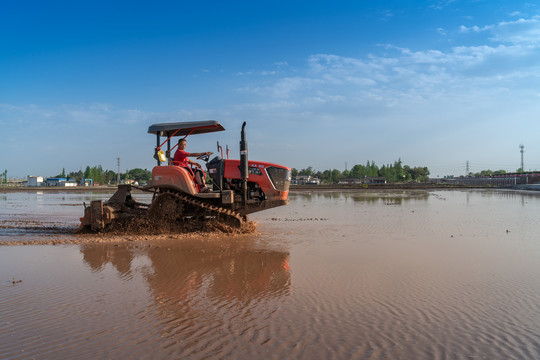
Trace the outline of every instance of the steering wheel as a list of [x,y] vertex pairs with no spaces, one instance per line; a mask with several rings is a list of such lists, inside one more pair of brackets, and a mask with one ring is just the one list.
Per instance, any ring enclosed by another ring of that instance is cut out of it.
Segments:
[[[210,157],[209,155],[205,154],[199,156],[195,159],[202,160],[205,162],[209,162],[208,161]],[[214,153],[209,153],[212,154]]]

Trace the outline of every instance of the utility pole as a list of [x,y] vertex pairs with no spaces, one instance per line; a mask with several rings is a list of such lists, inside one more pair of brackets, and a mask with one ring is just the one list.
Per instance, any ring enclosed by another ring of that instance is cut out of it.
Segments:
[[121,184],[120,183],[120,159],[121,158],[117,157],[117,164],[118,168],[117,175],[117,185]]
[[524,172],[524,145],[522,144],[519,145],[521,156],[521,172]]
[[466,176],[469,176],[470,171],[469,170],[469,161],[467,161],[466,164]]

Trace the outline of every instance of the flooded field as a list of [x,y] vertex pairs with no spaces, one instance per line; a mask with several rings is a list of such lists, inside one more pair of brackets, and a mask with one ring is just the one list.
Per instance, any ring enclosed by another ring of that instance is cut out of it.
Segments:
[[[540,196],[533,192],[469,191],[450,191],[293,193],[290,205],[251,215],[258,224],[258,233],[234,236],[219,234],[171,236],[117,237],[112,242],[97,234],[79,244],[0,246],[0,359],[88,359],[103,358],[126,359],[206,359],[210,358],[263,359],[539,359],[540,351]],[[110,194],[25,192],[0,194],[0,243],[27,241],[78,241],[73,234],[86,201],[109,198]]]

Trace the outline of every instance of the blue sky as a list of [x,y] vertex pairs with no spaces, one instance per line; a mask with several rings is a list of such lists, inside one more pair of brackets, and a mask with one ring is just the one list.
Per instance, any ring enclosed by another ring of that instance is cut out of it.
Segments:
[[228,131],[189,138],[188,151],[215,151],[216,140],[229,145],[236,157],[241,123],[246,120],[250,158],[277,163],[300,169],[311,166],[318,170],[347,168],[373,160],[380,166],[401,158],[404,164],[429,167],[432,176],[464,175],[467,160],[472,171],[502,169],[514,171],[520,166],[519,144],[525,144],[525,169],[540,169],[540,6],[532,2],[510,1],[232,1],[144,1],[5,1],[0,4],[0,169],[8,169],[8,177],[47,176],[96,165],[116,171],[116,158],[121,157],[121,170],[152,167],[155,138],[146,131],[153,123],[212,119],[220,121]]

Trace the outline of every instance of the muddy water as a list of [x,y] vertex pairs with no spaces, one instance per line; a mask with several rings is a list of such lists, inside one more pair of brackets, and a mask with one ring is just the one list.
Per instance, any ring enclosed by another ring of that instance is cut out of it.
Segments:
[[[351,192],[299,193],[291,195],[291,205],[252,215],[258,223],[259,234],[236,236],[215,235],[147,237],[141,241],[72,245],[0,246],[0,358],[17,359],[166,358],[375,359],[540,359],[540,198],[537,194],[488,191],[438,191],[395,193]],[[91,194],[44,194],[40,197],[35,194],[0,194],[0,221],[22,224],[20,234],[13,227],[0,228],[0,242],[70,236],[67,231],[75,226],[82,207],[76,203]],[[38,219],[30,235],[24,232],[29,221]],[[55,233],[38,227],[58,228]]]

